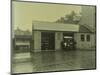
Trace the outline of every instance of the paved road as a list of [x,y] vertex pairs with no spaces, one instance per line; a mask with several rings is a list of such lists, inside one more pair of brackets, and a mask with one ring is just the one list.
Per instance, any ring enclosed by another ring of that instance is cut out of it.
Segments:
[[12,72],[15,73],[19,73],[34,72],[54,71],[64,70],[68,70],[83,69],[88,69],[95,68],[95,52],[93,49],[92,51],[88,50],[77,50],[75,51],[59,51],[53,52],[55,51],[43,52],[31,53],[30,56],[29,60],[28,58],[23,60],[24,61],[20,61],[15,59],[14,60],[12,68]]

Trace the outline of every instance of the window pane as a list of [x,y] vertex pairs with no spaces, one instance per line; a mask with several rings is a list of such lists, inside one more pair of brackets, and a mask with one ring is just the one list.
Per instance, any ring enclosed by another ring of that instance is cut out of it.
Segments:
[[87,41],[90,41],[90,35],[87,35]]
[[81,41],[84,41],[85,37],[84,39],[84,35],[81,35]]

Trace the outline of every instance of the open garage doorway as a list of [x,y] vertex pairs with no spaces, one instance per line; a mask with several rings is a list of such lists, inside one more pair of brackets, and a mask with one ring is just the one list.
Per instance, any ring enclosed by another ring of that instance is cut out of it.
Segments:
[[41,49],[45,51],[50,50],[48,51],[52,50],[55,50],[55,33],[53,32],[41,32]]
[[65,50],[75,50],[76,48],[75,43],[76,45],[76,43],[74,39],[74,33],[63,33],[63,39],[62,48]]

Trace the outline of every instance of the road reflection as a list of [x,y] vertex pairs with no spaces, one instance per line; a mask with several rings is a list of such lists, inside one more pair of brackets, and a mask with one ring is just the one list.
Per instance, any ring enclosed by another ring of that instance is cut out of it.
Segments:
[[[95,60],[95,51],[91,51],[87,50],[88,51],[84,50],[84,51],[77,50],[75,51],[46,51],[42,52],[30,53],[31,55],[30,61],[19,63],[17,61],[17,63],[13,65],[13,68],[15,73],[18,72],[16,73],[20,72],[18,73],[33,72],[39,72],[54,71],[69,70],[84,69],[88,69],[95,68],[95,63],[96,65]],[[23,68],[24,67],[26,68]]]

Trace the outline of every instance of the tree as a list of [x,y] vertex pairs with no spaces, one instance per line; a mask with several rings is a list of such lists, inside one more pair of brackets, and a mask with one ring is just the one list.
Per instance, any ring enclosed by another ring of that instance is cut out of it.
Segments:
[[80,19],[76,19],[80,17],[81,16],[79,16],[73,11],[68,15],[65,15],[65,17],[62,17],[55,22],[61,23],[65,23],[76,24],[78,23]]

